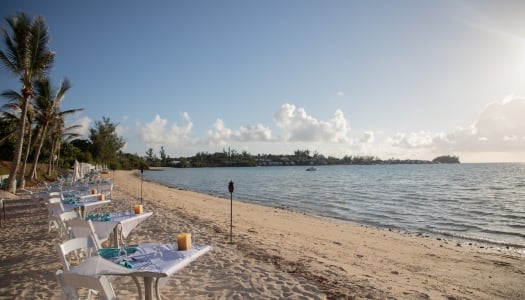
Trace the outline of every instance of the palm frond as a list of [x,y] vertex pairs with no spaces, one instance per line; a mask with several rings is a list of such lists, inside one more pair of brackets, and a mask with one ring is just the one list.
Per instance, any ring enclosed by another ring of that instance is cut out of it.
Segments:
[[6,90],[1,93],[0,96],[7,99],[10,102],[22,102],[23,98],[23,96],[16,91],[12,90]]

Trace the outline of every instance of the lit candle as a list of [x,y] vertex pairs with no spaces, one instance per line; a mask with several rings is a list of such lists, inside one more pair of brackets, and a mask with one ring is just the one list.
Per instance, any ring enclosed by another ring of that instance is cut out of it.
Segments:
[[177,236],[178,251],[179,250],[187,250],[191,249],[192,245],[191,244],[191,234],[189,233],[182,233]]

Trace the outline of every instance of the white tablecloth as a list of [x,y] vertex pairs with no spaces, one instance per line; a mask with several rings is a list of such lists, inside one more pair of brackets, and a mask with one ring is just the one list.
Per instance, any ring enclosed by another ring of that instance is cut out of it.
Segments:
[[196,259],[212,249],[209,245],[194,245],[192,249],[184,251],[177,251],[173,244],[141,244],[135,253],[128,255],[128,260],[134,268],[127,268],[122,266],[118,263],[123,257],[118,257],[107,259],[100,256],[89,257],[79,265],[72,268],[71,272],[79,274],[92,276],[97,275],[131,275],[151,277],[168,277],[174,274]]
[[[126,258],[132,268],[122,266],[122,257],[116,257],[109,259],[105,259],[100,256],[89,257],[79,265],[72,268],[71,272],[79,274],[91,276],[102,275],[117,275],[137,277],[143,277],[145,293],[144,295],[146,300],[153,299],[153,291],[156,290],[157,295],[160,296],[158,288],[166,282],[169,277],[183,268],[199,257],[211,250],[211,247],[206,245],[194,245],[191,250],[183,251],[177,251],[175,244],[147,244],[143,245],[139,245],[137,251]],[[140,294],[140,285],[136,284]],[[156,283],[153,282],[156,277]]]
[[116,226],[120,224],[121,228],[121,234],[125,239],[129,234],[135,227],[153,214],[153,212],[145,212],[141,214],[119,213],[121,214],[110,214],[111,218],[111,221],[92,221],[95,228],[95,232],[100,236],[108,236],[113,231]]
[[98,200],[97,196],[96,200],[87,198],[89,200],[84,200],[84,198],[80,198],[82,199],[73,204],[67,203],[67,201],[63,204],[64,210],[67,211],[75,210],[76,209],[81,208],[83,213],[82,218],[86,218],[84,217],[90,212],[96,209],[106,205],[110,203],[112,201],[110,200]]

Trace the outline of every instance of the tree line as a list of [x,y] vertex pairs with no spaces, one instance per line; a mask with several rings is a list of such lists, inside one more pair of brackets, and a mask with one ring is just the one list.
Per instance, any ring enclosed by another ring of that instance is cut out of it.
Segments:
[[295,150],[293,154],[283,154],[279,155],[271,154],[261,154],[253,155],[245,151],[240,152],[234,149],[224,149],[220,152],[211,153],[205,152],[199,152],[193,156],[173,158],[166,154],[164,147],[159,151],[160,159],[151,147],[146,152],[145,162],[148,166],[167,167],[189,168],[210,167],[242,167],[265,166],[287,166],[334,165],[365,165],[388,164],[424,164],[447,163],[459,163],[459,157],[447,155],[437,157],[432,160],[396,159],[392,158],[387,160],[383,160],[375,156],[362,155],[346,155],[342,158],[322,155],[316,151],[304,150]]

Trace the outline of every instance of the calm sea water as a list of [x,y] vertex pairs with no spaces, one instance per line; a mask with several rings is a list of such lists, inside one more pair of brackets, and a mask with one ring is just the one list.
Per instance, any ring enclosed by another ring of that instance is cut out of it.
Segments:
[[205,168],[185,169],[166,168],[162,171],[144,171],[144,178],[173,187],[191,190],[229,199],[228,184],[231,179],[235,185],[234,199],[274,207],[283,207],[315,215],[358,223],[450,238],[500,246],[510,246],[525,250],[525,164],[502,164],[385,165],[357,166],[319,166],[315,172],[307,172],[304,167]]

